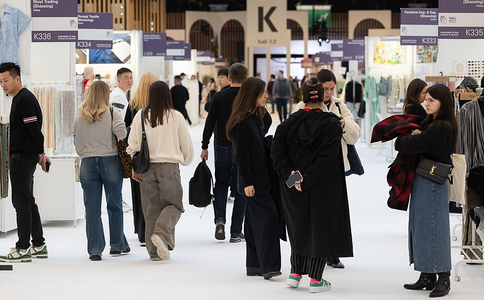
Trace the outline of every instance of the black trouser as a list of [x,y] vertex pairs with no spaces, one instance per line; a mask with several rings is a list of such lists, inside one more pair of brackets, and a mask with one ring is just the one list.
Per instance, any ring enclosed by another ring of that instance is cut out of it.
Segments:
[[35,154],[31,155],[17,154],[12,154],[9,162],[10,178],[12,190],[12,203],[16,211],[18,240],[16,244],[16,249],[28,249],[30,246],[30,238],[32,235],[32,244],[37,247],[42,246],[45,240],[43,234],[41,220],[37,205],[33,193],[33,177],[39,157]]
[[325,258],[308,257],[299,255],[293,251],[291,251],[291,255],[290,259],[291,263],[291,273],[295,273],[299,275],[304,275],[308,274],[310,278],[316,279],[321,281],[327,259]]
[[244,226],[246,245],[246,268],[260,268],[262,275],[271,271],[280,271],[281,265],[281,260],[278,221],[277,209],[269,193],[267,192],[258,191],[256,186],[255,197],[246,197],[246,205],[247,207]]
[[145,242],[145,221],[142,208],[141,200],[140,183],[130,178],[131,186],[131,190],[133,210],[134,229],[134,233],[137,233],[139,242]]

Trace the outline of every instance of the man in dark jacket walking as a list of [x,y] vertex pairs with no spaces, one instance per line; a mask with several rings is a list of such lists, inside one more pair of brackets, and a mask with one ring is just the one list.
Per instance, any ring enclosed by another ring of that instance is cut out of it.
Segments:
[[279,77],[275,81],[273,86],[272,95],[276,102],[277,109],[279,117],[281,123],[287,119],[287,104],[290,98],[292,101],[293,93],[289,80],[283,77],[283,71],[279,69],[277,76]]
[[[10,115],[10,152],[9,167],[12,192],[12,203],[16,211],[18,241],[8,254],[0,257],[1,262],[30,262],[32,258],[47,258],[48,254],[43,233],[39,211],[33,195],[33,177],[38,163],[44,172],[47,172],[51,162],[49,158],[45,156],[43,147],[44,139],[42,132],[42,112],[37,99],[29,90],[23,87],[20,76],[20,66],[9,62],[0,64],[0,80],[3,91],[13,97]],[[32,236],[32,245],[29,243]]]
[[[224,89],[214,95],[210,102],[211,103],[209,113],[207,117],[203,133],[201,159],[208,160],[208,145],[216,125],[214,150],[215,154],[215,192],[214,209],[216,229],[215,236],[216,240],[225,240],[226,210],[228,191],[234,171],[233,154],[232,142],[227,139],[225,127],[232,111],[232,104],[236,97],[243,82],[247,77],[248,72],[247,67],[240,63],[236,63],[231,66],[229,70],[230,88]],[[242,231],[242,224],[244,219],[246,207],[245,196],[235,192],[235,197],[230,232],[231,234],[230,243],[245,241],[245,237]]]

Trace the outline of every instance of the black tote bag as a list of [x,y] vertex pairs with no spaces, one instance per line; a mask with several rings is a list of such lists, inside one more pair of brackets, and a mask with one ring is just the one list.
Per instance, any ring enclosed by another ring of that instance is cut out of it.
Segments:
[[141,113],[142,133],[142,139],[141,144],[140,151],[136,153],[133,157],[132,164],[133,169],[136,174],[142,174],[149,170],[150,161],[149,150],[147,141],[146,136],[144,121],[144,109],[142,109],[140,113]]

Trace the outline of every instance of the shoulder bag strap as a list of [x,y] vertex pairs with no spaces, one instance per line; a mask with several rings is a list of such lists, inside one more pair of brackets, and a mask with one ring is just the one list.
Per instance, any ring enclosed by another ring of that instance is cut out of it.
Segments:
[[145,127],[144,120],[144,107],[141,111],[141,117],[142,133],[142,138],[143,140],[147,140],[146,137]]

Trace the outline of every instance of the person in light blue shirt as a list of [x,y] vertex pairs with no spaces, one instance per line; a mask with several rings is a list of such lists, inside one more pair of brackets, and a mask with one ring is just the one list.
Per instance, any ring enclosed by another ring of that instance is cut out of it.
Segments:
[[10,6],[6,3],[1,21],[0,30],[0,63],[11,62],[18,63],[18,36],[24,31],[31,19],[31,18],[19,10]]

